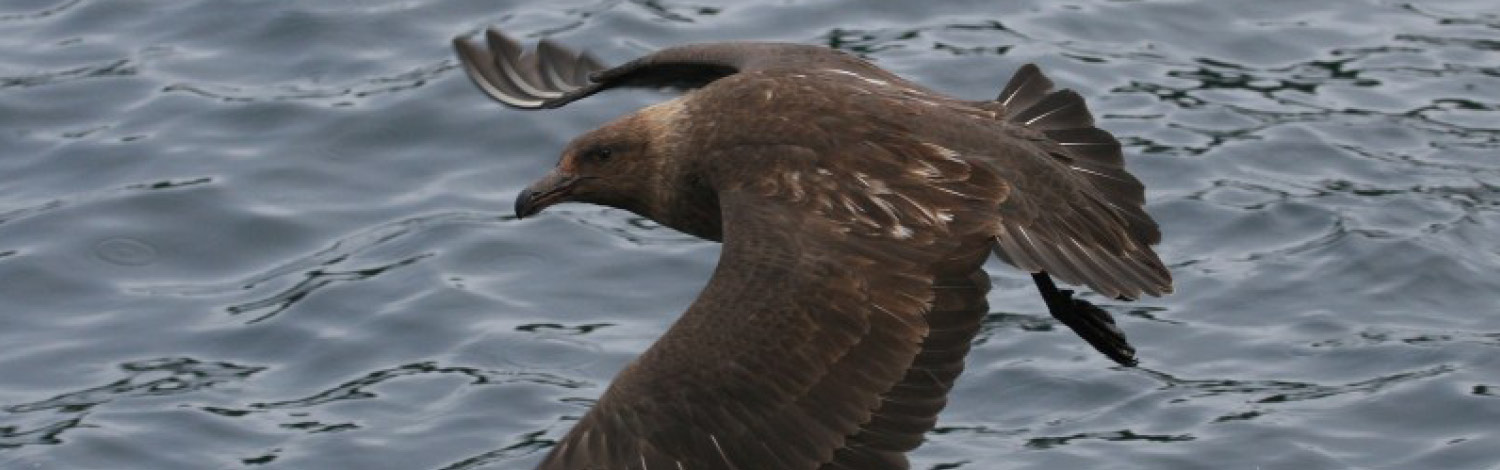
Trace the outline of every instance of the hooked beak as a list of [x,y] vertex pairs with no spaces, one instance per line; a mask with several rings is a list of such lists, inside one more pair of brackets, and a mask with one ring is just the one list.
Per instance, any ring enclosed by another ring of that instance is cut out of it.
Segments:
[[577,183],[584,178],[555,170],[524,189],[519,193],[515,202],[515,213],[518,218],[524,218],[535,214],[549,206],[565,200],[572,192]]

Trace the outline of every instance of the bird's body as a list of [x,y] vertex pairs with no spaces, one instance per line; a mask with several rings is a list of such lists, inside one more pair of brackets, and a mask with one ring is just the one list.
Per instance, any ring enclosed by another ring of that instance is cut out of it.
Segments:
[[[935,421],[987,307],[988,277],[980,267],[991,251],[1022,269],[1089,286],[1113,298],[1168,292],[1171,280],[1150,246],[1160,235],[1142,208],[1143,188],[1122,166],[1118,142],[1094,126],[1079,96],[1056,91],[1034,66],[1023,68],[996,101],[962,101],[931,92],[850,55],[814,46],[761,43],[698,44],[665,50],[612,69],[548,44],[529,57],[498,33],[490,32],[490,53],[458,41],[471,77],[496,99],[519,108],[555,107],[613,86],[669,86],[689,89],[686,94],[607,124],[570,143],[557,169],[518,197],[517,214],[525,217],[552,203],[581,200],[630,210],[673,228],[725,244],[718,267],[699,298],[657,342],[617,376],[609,389],[545,460],[541,469],[907,469],[904,452],[916,447]],[[1106,313],[1053,289],[1048,308],[1101,350],[1124,363],[1134,354]]]

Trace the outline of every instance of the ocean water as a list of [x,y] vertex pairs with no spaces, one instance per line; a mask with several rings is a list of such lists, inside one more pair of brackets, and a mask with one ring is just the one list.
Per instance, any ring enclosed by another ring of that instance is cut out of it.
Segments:
[[515,191],[548,169],[570,137],[667,95],[649,91],[612,92],[552,112],[513,112],[485,99],[457,67],[448,40],[494,25],[529,42],[547,36],[616,64],[659,47],[697,41],[751,39],[823,44],[852,51],[932,88],[974,100],[993,96],[1016,67],[1035,61],[1059,84],[1086,96],[1102,125],[1125,141],[1128,165],[1149,187],[1149,209],[1164,229],[1161,251],[1177,278],[1177,294],[1130,303],[1087,296],[1113,312],[1140,351],[1140,368],[1116,367],[1050,319],[1026,276],[995,262],[991,314],[937,428],[911,458],[916,469],[1498,470],[1500,461],[1500,9],[1492,0],[859,2],[855,1],[487,1],[7,0],[0,5],[0,469],[524,469],[534,465],[628,361],[652,342],[695,296],[713,268],[719,248],[616,210],[569,204],[521,221],[509,215]]

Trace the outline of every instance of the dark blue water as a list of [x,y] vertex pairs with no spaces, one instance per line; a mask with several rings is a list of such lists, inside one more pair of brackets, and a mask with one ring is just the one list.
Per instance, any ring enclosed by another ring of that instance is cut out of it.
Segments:
[[453,1],[7,0],[0,7],[0,469],[528,469],[589,405],[621,366],[650,343],[694,297],[714,265],[718,248],[617,211],[572,204],[520,222],[507,216],[514,193],[549,167],[569,137],[664,96],[653,92],[613,93],[550,112],[512,112],[485,100],[455,65],[448,39],[494,24],[529,41],[547,35],[616,63],[658,47],[702,40],[757,39],[827,44],[857,52],[922,83],[967,99],[990,98],[1021,63],[1037,62],[1061,85],[1079,90],[1127,147],[1129,167],[1149,186],[1150,209],[1166,232],[1160,251],[1176,274],[1178,294],[1131,304],[1089,296],[1117,314],[1142,355],[1141,368],[1117,368],[1049,318],[1027,277],[995,262],[991,314],[938,428],[911,458],[918,469],[1500,469],[1500,7],[1491,0],[1199,2],[1184,1],[864,2]]

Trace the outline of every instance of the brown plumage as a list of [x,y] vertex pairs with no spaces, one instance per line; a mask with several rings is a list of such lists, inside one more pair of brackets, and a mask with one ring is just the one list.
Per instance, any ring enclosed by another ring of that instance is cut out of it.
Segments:
[[1056,91],[1035,66],[1023,66],[996,101],[962,101],[942,96],[841,52],[816,46],[767,43],[716,43],[669,48],[613,68],[545,41],[532,54],[494,30],[487,32],[488,50],[460,38],[454,41],[469,75],[488,95],[514,108],[553,108],[614,87],[669,87],[687,90],[685,95],[621,118],[572,141],[555,170],[520,193],[515,209],[522,218],[561,201],[589,202],[626,209],[686,233],[724,242],[719,266],[699,297],[661,338],[620,374],[597,402],[539,467],[546,470],[622,469],[906,469],[906,455],[933,426],[987,308],[988,277],[980,267],[990,253],[1034,274],[1051,312],[1100,350],[1121,363],[1132,363],[1134,352],[1106,312],[1055,288],[1047,275],[1091,287],[1105,296],[1126,298],[1170,292],[1170,275],[1150,247],[1160,239],[1155,224],[1143,210],[1144,187],[1124,169],[1118,141],[1094,125],[1079,95]]

